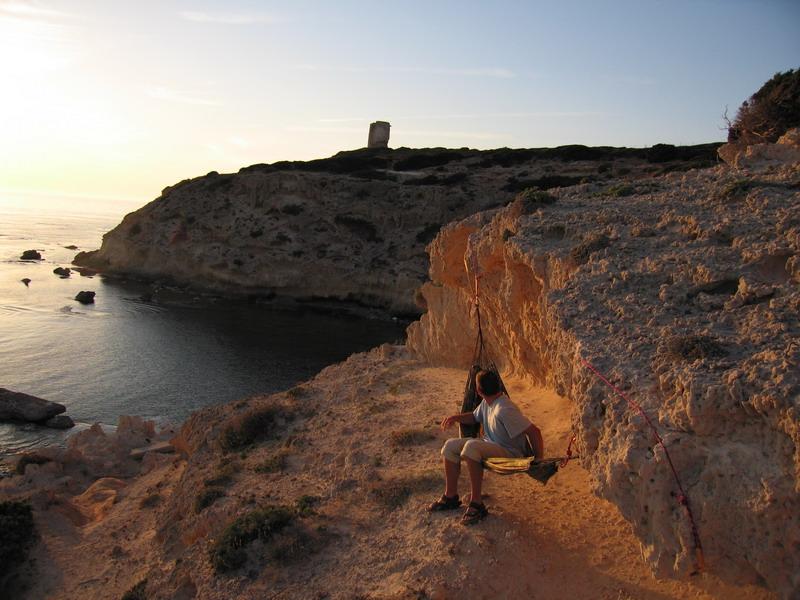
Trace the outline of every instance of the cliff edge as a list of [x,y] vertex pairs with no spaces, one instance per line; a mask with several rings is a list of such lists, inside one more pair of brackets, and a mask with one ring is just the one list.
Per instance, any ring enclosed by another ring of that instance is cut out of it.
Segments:
[[409,328],[408,347],[433,364],[467,367],[474,345],[473,280],[480,273],[480,303],[489,350],[503,372],[527,377],[570,398],[582,463],[594,477],[596,493],[616,504],[642,543],[643,555],[657,576],[686,576],[698,566],[691,529],[665,456],[642,418],[606,387],[581,361],[590,362],[640,404],[658,427],[688,495],[709,570],[734,583],[759,583],[792,598],[800,591],[800,325],[800,161],[793,136],[774,146],[745,150],[746,157],[730,157],[737,170],[725,166],[633,183],[625,194],[601,185],[589,184],[553,192],[551,199],[521,195],[510,207],[477,215],[447,226],[430,245],[431,281],[421,289],[427,313]]
[[371,149],[340,153],[330,158],[311,161],[253,165],[233,174],[212,173],[167,187],[159,198],[125,217],[117,227],[105,235],[100,250],[77,254],[74,263],[103,272],[200,288],[228,296],[254,296],[279,303],[321,303],[344,308],[376,309],[398,315],[420,314],[414,294],[426,277],[428,265],[425,247],[445,224],[482,210],[505,205],[522,189],[545,189],[588,181],[649,177],[667,171],[715,164],[717,143],[691,147],[657,146],[645,149],[566,147],[547,149],[501,149],[492,151],[435,149]]

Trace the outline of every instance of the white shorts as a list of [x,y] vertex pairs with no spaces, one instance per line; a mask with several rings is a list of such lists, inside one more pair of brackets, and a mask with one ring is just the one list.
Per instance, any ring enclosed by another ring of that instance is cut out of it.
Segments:
[[448,461],[458,463],[464,458],[469,458],[478,462],[488,458],[512,458],[513,454],[501,446],[492,442],[476,438],[451,438],[446,441],[442,448],[441,453]]

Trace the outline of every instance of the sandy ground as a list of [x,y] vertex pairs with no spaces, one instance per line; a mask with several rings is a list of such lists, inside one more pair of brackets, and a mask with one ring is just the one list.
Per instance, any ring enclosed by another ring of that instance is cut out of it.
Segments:
[[[382,348],[328,368],[303,387],[302,403],[312,410],[281,439],[264,443],[237,457],[241,468],[226,496],[198,515],[182,508],[197,489],[191,482],[211,474],[217,455],[198,455],[186,461],[176,456],[151,458],[149,473],[127,480],[101,480],[80,496],[58,501],[35,515],[43,538],[34,553],[35,570],[23,598],[118,598],[140,580],[148,578],[148,598],[192,599],[261,598],[399,599],[404,598],[534,598],[619,599],[714,598],[759,600],[773,597],[759,588],[732,588],[705,574],[686,582],[655,580],[645,568],[636,539],[614,506],[592,494],[589,474],[574,460],[545,486],[527,477],[487,474],[485,489],[489,518],[471,528],[459,524],[460,512],[429,514],[423,508],[440,493],[439,482],[419,484],[399,507],[389,509],[376,502],[371,491],[382,482],[441,474],[439,449],[443,440],[458,433],[438,431],[439,420],[459,408],[466,374],[459,370],[429,367],[408,357],[402,348]],[[328,531],[326,543],[282,566],[260,559],[232,575],[214,575],[208,561],[208,546],[233,517],[263,502],[287,504],[308,493],[320,497],[313,522]],[[550,391],[515,380],[506,382],[513,399],[543,431],[547,455],[562,455],[570,434],[570,402]],[[259,474],[253,468],[278,446],[291,449],[287,466],[281,473]],[[434,434],[414,443],[392,441],[393,433],[407,431]],[[155,493],[161,499],[151,507],[141,502]],[[462,470],[461,493],[468,492],[466,469]]]

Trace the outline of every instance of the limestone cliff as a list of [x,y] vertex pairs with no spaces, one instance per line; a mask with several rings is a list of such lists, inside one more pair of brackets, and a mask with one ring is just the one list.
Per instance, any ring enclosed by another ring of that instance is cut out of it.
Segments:
[[174,282],[229,295],[255,295],[280,302],[342,302],[407,314],[420,312],[414,301],[415,292],[425,278],[428,264],[425,246],[444,224],[481,210],[504,205],[524,188],[543,189],[586,181],[648,177],[666,170],[713,164],[716,144],[683,148],[662,145],[647,149],[590,148],[579,146],[545,149],[480,151],[433,149],[366,150],[342,153],[324,160],[245,167],[236,174],[212,173],[166,188],[158,199],[125,217],[121,224],[107,234],[99,251],[78,254],[74,263],[111,273]]
[[759,582],[789,598],[800,592],[800,321],[800,163],[777,163],[771,153],[765,161],[749,161],[747,171],[721,167],[633,183],[625,194],[595,183],[553,192],[555,203],[537,202],[537,196],[521,197],[509,207],[476,215],[447,226],[430,245],[430,280],[421,291],[428,312],[409,328],[409,347],[432,363],[465,367],[471,359],[475,330],[472,308],[473,277],[480,272],[480,302],[490,352],[503,370],[551,386],[574,402],[573,422],[583,463],[595,478],[596,493],[616,504],[642,543],[644,556],[657,576],[684,576],[694,569],[693,537],[665,456],[641,418],[584,367],[581,358],[592,363],[639,402],[658,427],[690,499],[709,570],[732,582]]

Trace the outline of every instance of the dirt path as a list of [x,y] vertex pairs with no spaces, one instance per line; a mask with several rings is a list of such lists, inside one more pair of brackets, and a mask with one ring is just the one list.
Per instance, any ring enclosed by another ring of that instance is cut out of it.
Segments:
[[[154,457],[153,470],[128,480],[100,479],[79,496],[69,496],[61,490],[56,468],[48,501],[34,514],[43,539],[36,547],[27,598],[70,599],[117,598],[146,577],[148,598],[177,600],[274,599],[382,600],[510,598],[637,600],[679,598],[768,600],[771,596],[759,588],[732,588],[705,574],[689,583],[654,579],[642,563],[638,542],[614,506],[592,494],[590,476],[575,460],[544,486],[524,475],[502,477],[489,472],[484,488],[490,517],[471,528],[460,525],[460,512],[429,514],[424,508],[443,488],[440,446],[457,431],[439,432],[438,422],[459,408],[466,374],[459,370],[429,367],[411,359],[402,347],[383,347],[328,368],[293,393],[254,398],[211,409],[199,416],[203,429],[219,431],[232,415],[292,398],[299,413],[281,435],[227,455],[213,442],[187,459],[175,455]],[[313,534],[292,559],[280,562],[269,545],[251,547],[247,565],[230,573],[215,573],[208,552],[227,524],[262,505],[292,506],[307,496],[316,498],[312,515],[299,524]],[[548,456],[562,454],[570,433],[570,402],[556,394],[512,380],[506,382],[514,401],[542,429]],[[221,464],[232,466],[222,496],[200,512],[192,508],[204,481],[217,475]],[[268,474],[258,467],[277,452],[286,453],[286,466]],[[460,483],[462,495],[469,490],[465,468]],[[22,479],[6,483],[28,489]]]

